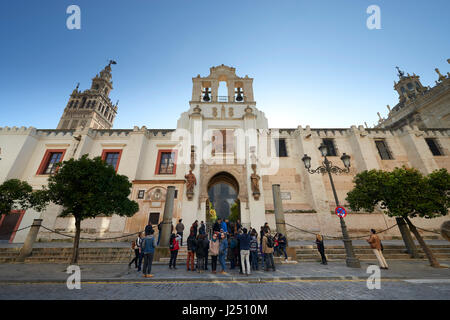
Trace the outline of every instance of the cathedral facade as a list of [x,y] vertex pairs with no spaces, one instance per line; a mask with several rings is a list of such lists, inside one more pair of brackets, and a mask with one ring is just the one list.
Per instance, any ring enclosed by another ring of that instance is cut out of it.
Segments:
[[[234,68],[222,65],[210,68],[209,76],[192,78],[193,86],[189,109],[180,116],[175,129],[154,129],[143,126],[130,129],[112,129],[113,123],[119,107],[108,98],[112,88],[111,62],[92,81],[91,88],[83,91],[76,88],[72,93],[56,129],[47,129],[7,127],[0,128],[0,183],[12,178],[24,180],[37,189],[46,184],[48,177],[55,171],[55,163],[88,154],[92,157],[99,156],[132,182],[131,198],[139,203],[139,211],[132,217],[102,216],[82,222],[82,237],[113,237],[140,231],[150,222],[156,224],[162,220],[167,187],[175,186],[173,225],[181,218],[187,227],[196,220],[207,221],[213,206],[223,218],[227,216],[233,206],[237,207],[242,225],[258,229],[267,221],[275,231],[272,184],[280,184],[289,239],[310,239],[311,235],[297,230],[293,226],[311,232],[340,237],[339,219],[334,213],[335,203],[328,175],[308,174],[301,158],[306,154],[310,156],[312,168],[318,167],[323,159],[318,146],[325,143],[329,160],[342,167],[340,157],[345,153],[351,157],[350,172],[333,176],[341,206],[345,204],[346,193],[352,189],[352,178],[360,171],[372,169],[390,170],[400,166],[414,167],[427,174],[438,168],[450,169],[450,74],[443,75],[436,69],[439,77],[434,87],[423,87],[418,76],[399,71],[399,81],[393,86],[399,92],[399,103],[391,109],[388,105],[388,118],[382,118],[374,128],[355,126],[348,128],[313,128],[299,126],[295,128],[270,128],[263,112],[258,109],[253,92],[253,79],[247,76],[239,77]],[[31,225],[34,218],[41,218],[45,227],[64,233],[73,234],[75,229],[74,218],[58,216],[62,208],[52,204],[42,213],[29,210],[12,214],[0,219],[0,230],[14,230]],[[385,229],[395,224],[395,220],[377,211],[373,213],[351,212],[345,218],[350,235],[367,234],[370,228]],[[414,222],[420,227],[437,231],[447,217],[430,220],[415,218]],[[29,228],[0,239],[12,242],[23,242]],[[37,239],[44,241],[65,238],[60,235],[41,229]],[[400,237],[398,229],[394,228],[384,234],[385,238]],[[227,96],[219,96],[219,82],[226,82]]]

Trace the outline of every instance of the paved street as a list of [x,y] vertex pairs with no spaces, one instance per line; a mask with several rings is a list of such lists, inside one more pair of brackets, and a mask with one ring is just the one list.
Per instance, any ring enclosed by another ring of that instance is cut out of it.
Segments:
[[81,289],[69,290],[66,285],[68,275],[66,271],[67,265],[59,264],[0,264],[0,300],[11,299],[170,299],[182,300],[187,299],[229,299],[233,300],[262,299],[290,300],[295,299],[335,299],[339,300],[356,299],[434,299],[450,300],[450,268],[431,268],[426,261],[391,261],[389,270],[381,270],[381,289],[368,290],[366,283],[369,276],[366,269],[373,263],[363,262],[360,269],[347,268],[344,262],[332,262],[326,266],[315,263],[301,263],[294,265],[277,265],[277,272],[254,272],[250,277],[239,275],[238,270],[232,270],[226,275],[214,275],[209,272],[202,274],[187,271],[180,265],[178,270],[169,270],[167,266],[159,265],[153,267],[154,278],[146,279],[134,269],[120,264],[94,264],[81,266]]
[[205,283],[149,282],[144,281],[119,283],[82,283],[80,290],[68,290],[65,284],[52,284],[0,285],[0,299],[85,299],[89,300],[102,299],[133,299],[160,300],[167,299],[182,300],[186,299],[193,300],[219,300],[223,299],[238,300],[254,299],[259,300],[289,300],[312,299],[342,300],[355,299],[376,299],[387,300],[406,299],[425,300],[429,299],[444,300],[450,299],[450,280],[445,283],[441,278],[429,281],[408,282],[403,280],[392,280],[382,281],[380,289],[368,290],[365,280],[305,280],[294,280],[273,282],[260,284],[256,283]]

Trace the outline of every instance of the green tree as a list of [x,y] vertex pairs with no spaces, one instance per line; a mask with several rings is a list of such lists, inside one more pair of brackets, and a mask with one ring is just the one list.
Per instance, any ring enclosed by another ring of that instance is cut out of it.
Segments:
[[430,262],[431,266],[439,268],[439,264],[410,219],[417,216],[430,219],[438,216],[447,215],[450,205],[449,193],[450,189],[450,176],[446,169],[437,170],[427,176],[423,176],[417,169],[404,168],[396,168],[391,172],[376,170],[364,171],[356,175],[353,181],[355,185],[353,189],[347,195],[346,199],[352,210],[358,211],[362,209],[373,212],[377,204],[389,216],[394,217],[402,217],[407,223],[411,231],[417,239]]
[[77,263],[78,259],[78,252],[81,229],[81,221],[88,218],[94,218],[100,215],[111,216],[115,214],[122,216],[131,216],[139,210],[138,204],[128,198],[132,184],[125,175],[118,175],[113,167],[107,164],[99,157],[90,160],[87,155],[83,155],[79,160],[71,159],[62,163],[55,174],[49,177],[48,182],[48,191],[49,199],[56,204],[61,205],[63,209],[59,216],[64,217],[71,215],[75,218],[75,224],[76,230],[72,258],[72,263]]
[[39,212],[43,210],[49,202],[45,191],[41,190],[33,191],[31,186],[27,182],[16,179],[9,179],[0,185],[0,214],[8,214],[14,210],[26,210],[32,208]]
[[240,220],[239,206],[238,202],[234,202],[231,207],[230,210],[231,210],[231,214],[229,216],[229,221],[234,222],[236,222],[239,218]]

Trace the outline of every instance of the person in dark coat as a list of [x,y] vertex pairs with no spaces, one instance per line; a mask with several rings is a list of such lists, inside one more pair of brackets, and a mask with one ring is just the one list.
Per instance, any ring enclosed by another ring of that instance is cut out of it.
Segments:
[[204,269],[205,252],[205,248],[204,235],[198,235],[196,243],[197,243],[196,251],[197,259],[197,272],[202,273],[203,273]]
[[187,249],[188,253],[186,265],[187,269],[187,271],[195,271],[194,267],[195,261],[194,263],[195,258],[196,246],[196,239],[193,233],[193,231],[192,230],[188,238],[187,239]]
[[321,264],[327,265],[327,262],[326,257],[324,252],[324,248],[323,237],[319,234],[316,235],[316,240],[315,242],[317,246],[317,248],[321,256],[322,261]]
[[195,236],[197,237],[198,227],[198,220],[197,220],[193,223],[192,228],[193,231]]
[[217,233],[215,232],[219,233],[220,231],[220,219],[216,220],[216,221],[213,226],[213,233]]
[[199,230],[199,234],[201,235],[206,234],[206,227],[203,221],[201,221],[201,224]]
[[208,262],[209,246],[209,240],[207,235],[205,234],[203,235],[204,239],[203,240],[204,244],[205,260],[205,266],[204,270],[208,270]]

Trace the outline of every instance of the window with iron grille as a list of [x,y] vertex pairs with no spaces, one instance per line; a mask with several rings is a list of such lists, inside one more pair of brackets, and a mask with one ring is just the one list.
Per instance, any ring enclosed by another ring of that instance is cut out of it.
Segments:
[[275,139],[275,145],[277,157],[287,157],[286,139]]
[[382,160],[389,160],[393,159],[392,153],[390,151],[385,140],[386,139],[378,139],[380,140],[375,140],[375,143],[378,150],[380,156]]
[[437,141],[437,139],[433,138],[425,138],[426,143],[427,143],[430,150],[434,156],[439,156],[443,155],[443,153]]
[[45,174],[52,174],[56,171],[57,165],[57,164],[61,162],[62,156],[62,152],[51,152],[47,162],[44,170],[42,173]]
[[145,190],[139,190],[138,193],[138,197],[136,198],[140,199],[144,199]]
[[327,156],[337,156],[336,147],[335,149],[334,139],[326,138],[328,139],[322,139],[322,140],[324,144],[327,148]]

